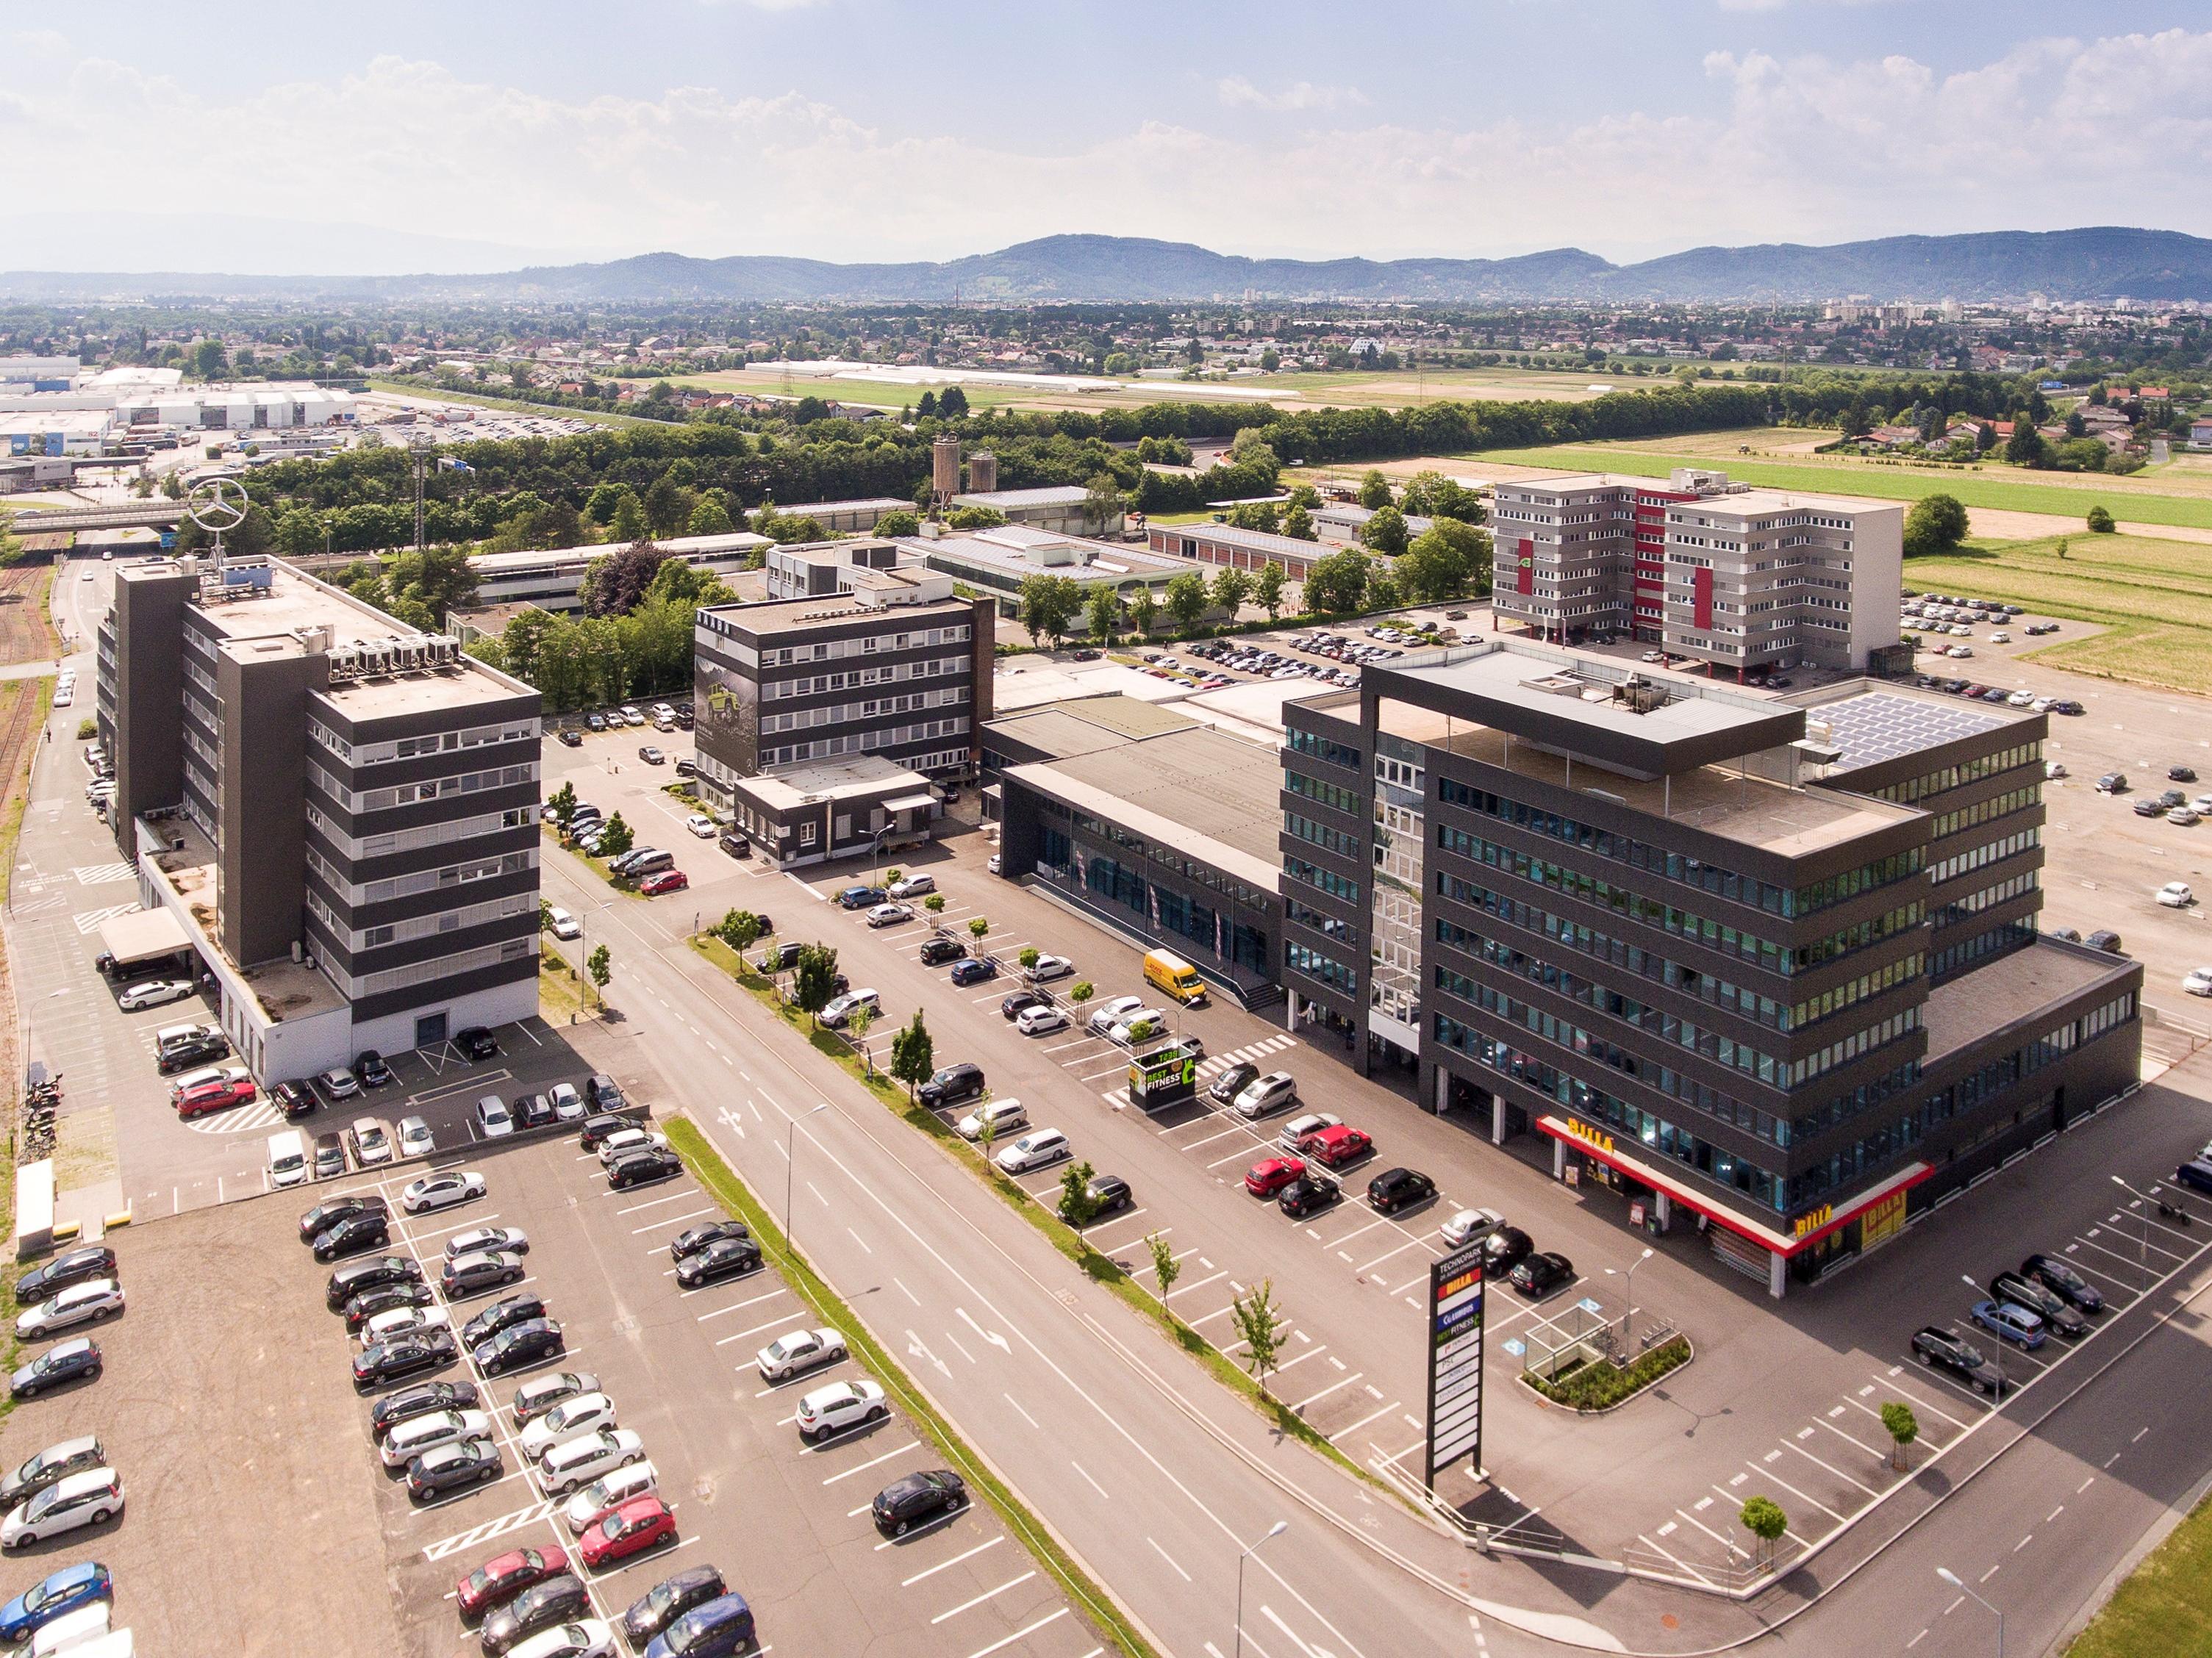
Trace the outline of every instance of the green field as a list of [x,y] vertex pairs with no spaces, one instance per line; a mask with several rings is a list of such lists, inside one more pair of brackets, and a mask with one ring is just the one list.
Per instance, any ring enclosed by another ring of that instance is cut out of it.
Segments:
[[2212,1576],[2212,1503],[2206,1503],[2184,1521],[2135,1570],[2067,1650],[2066,1658],[2197,1658],[2212,1650],[2212,1598],[2205,1589]]
[[1485,451],[1455,458],[1565,471],[1589,470],[1656,477],[1687,463],[1700,462],[1723,470],[1739,481],[1784,489],[1911,501],[1933,493],[1950,494],[1967,507],[2083,518],[2092,506],[2103,505],[2118,517],[2142,523],[2212,529],[2212,496],[2156,494],[2155,486],[2130,479],[2112,478],[2088,484],[2029,483],[1996,463],[1982,471],[1928,471],[1858,462],[1771,462],[1725,452],[1718,446],[1704,453],[1595,445],[1565,445]]
[[[2034,613],[2097,623],[2106,631],[2027,653],[2030,659],[2085,674],[2203,694],[2212,694],[2212,545],[2142,537],[2082,535],[2023,542],[1969,544],[1952,555],[1911,559],[1905,564],[1905,584],[1916,589],[1966,592],[2024,605]],[[2057,552],[2061,539],[2068,544],[2063,560]]]

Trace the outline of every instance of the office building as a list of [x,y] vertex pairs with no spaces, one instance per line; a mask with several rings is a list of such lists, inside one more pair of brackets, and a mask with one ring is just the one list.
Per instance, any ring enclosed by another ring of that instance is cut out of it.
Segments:
[[463,656],[451,638],[414,635],[393,619],[276,560],[234,558],[223,568],[162,559],[118,568],[114,604],[98,631],[98,724],[115,764],[117,847],[137,870],[143,904],[167,913],[220,991],[222,1023],[264,1083],[347,1064],[364,1048],[392,1052],[441,1043],[459,1029],[524,1018],[537,1011],[540,698],[530,687]]
[[1087,589],[1103,584],[1125,595],[1139,584],[1152,588],[1157,599],[1168,582],[1187,568],[1177,561],[1141,550],[1018,523],[980,531],[932,534],[939,526],[925,525],[923,535],[896,542],[902,553],[972,588],[990,592],[1001,616],[1018,617],[1020,585],[1031,575],[1044,574],[1069,578]]
[[1890,1239],[1915,1215],[2130,1089],[2138,1076],[2140,966],[2123,957],[2039,937],[2043,716],[1855,680],[1797,704],[1681,679],[1657,685],[1619,661],[1504,640],[1364,670],[1360,689],[1286,705],[1280,847],[1288,1018],[1366,1071],[1401,1069],[1424,1109],[1468,1114],[1495,1143],[1548,1146],[1553,1174],[1621,1193],[1623,1218],[1699,1226],[1721,1259],[1781,1291]]
[[[595,544],[560,549],[471,555],[468,562],[477,580],[472,604],[488,607],[526,604],[558,615],[580,610],[582,582],[592,562],[624,550],[620,544]],[[744,531],[718,534],[669,537],[651,544],[673,558],[728,580],[751,566],[775,544],[769,537]]]
[[1896,602],[1902,574],[1902,506],[1748,489],[1717,472],[1680,467],[1665,481],[1575,474],[1498,483],[1495,489],[1493,625],[1519,623],[1543,641],[1568,644],[1628,636],[1740,678],[1802,665],[1864,672],[1873,654],[1899,642]]

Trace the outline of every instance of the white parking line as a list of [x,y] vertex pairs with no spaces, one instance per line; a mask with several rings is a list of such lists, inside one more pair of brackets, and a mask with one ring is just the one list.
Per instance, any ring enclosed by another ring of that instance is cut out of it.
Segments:
[[825,1478],[821,1482],[824,1486],[838,1482],[894,1459],[921,1448],[918,1442],[910,1442],[867,1461]]
[[1068,1615],[1068,1608],[1063,1606],[1020,1630],[969,1655],[967,1658],[985,1658],[1030,1636]]
[[[719,1212],[714,1206],[708,1206],[683,1214],[654,1220],[631,1230],[631,1235],[635,1236],[665,1226],[676,1224]],[[661,1252],[657,1245],[650,1253],[657,1254]]]
[[985,1603],[1035,1577],[1037,1573],[1032,1569],[991,1589],[933,1617],[931,1621],[933,1625],[940,1624],[968,1610]]
[[951,1558],[927,1568],[902,1581],[901,1587],[910,1587],[939,1572],[958,1564],[997,1546],[1005,1540],[1003,1534],[989,1539]]
[[[702,1194],[696,1189],[674,1193],[616,1211],[617,1215],[623,1216],[642,1212],[665,1203],[695,1199]],[[618,1195],[611,1192],[605,1195]]]
[[724,1315],[789,1293],[787,1286],[780,1284],[747,1300],[734,1303],[697,1315],[695,1321],[702,1323]]

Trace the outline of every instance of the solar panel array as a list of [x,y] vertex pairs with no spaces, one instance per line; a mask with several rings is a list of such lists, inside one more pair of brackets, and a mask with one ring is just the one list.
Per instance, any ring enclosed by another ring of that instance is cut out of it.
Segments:
[[1843,756],[1839,768],[1846,770],[1867,767],[1941,744],[1986,732],[2009,723],[2005,716],[1969,704],[1910,696],[1886,691],[1870,691],[1808,710],[1808,721],[1825,721]]

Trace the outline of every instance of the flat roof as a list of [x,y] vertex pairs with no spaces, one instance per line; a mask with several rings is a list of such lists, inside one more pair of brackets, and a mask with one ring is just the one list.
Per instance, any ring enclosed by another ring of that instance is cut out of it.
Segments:
[[1279,891],[1281,770],[1278,750],[1201,726],[1121,744],[1062,760],[1009,768],[1007,773],[1158,844],[1175,848],[1263,890]]
[[993,507],[1079,504],[1088,499],[1088,491],[1085,487],[1070,485],[1038,487],[959,494],[951,498],[956,504],[977,505]]
[[2011,951],[1930,989],[1921,1017],[1929,1040],[1923,1066],[2046,1006],[2056,1006],[2104,981],[2124,979],[2135,964],[2129,958],[2042,938],[2032,944]]
[[809,762],[738,779],[733,786],[770,810],[787,810],[826,799],[834,801],[871,796],[895,789],[938,799],[928,778],[878,755],[861,755],[842,760]]
[[[995,570],[1017,578],[1041,573],[1067,576],[1079,582],[1116,581],[1127,579],[1150,580],[1191,568],[1189,562],[1139,548],[1013,526],[952,535],[935,538],[899,537],[894,543],[902,552],[917,556],[933,568],[967,566]],[[1073,547],[1080,556],[1079,560],[1053,563],[1024,550],[1061,547]]]
[[[916,625],[927,625],[933,617],[941,622],[955,612],[963,619],[973,618],[971,602],[955,596],[899,604],[870,604],[855,593],[826,593],[787,598],[772,598],[705,607],[697,614],[715,618],[723,624],[716,631],[735,627],[755,635],[798,629],[807,626],[864,618],[880,618],[889,622],[908,617],[916,618]],[[884,578],[875,586],[893,585],[920,589],[915,576],[904,573],[872,571],[857,566],[852,574]]]
[[985,723],[985,731],[999,732],[1048,752],[1053,759],[1063,759],[1172,732],[1190,729],[1197,723],[1174,708],[1112,693],[1049,704],[1012,714]]
[[915,510],[914,502],[907,498],[884,496],[789,504],[776,503],[775,511],[779,517],[797,517],[844,513],[871,509],[881,512]]
[[1171,537],[1181,536],[1205,539],[1254,551],[1279,553],[1310,559],[1325,556],[1336,550],[1320,544],[1277,533],[1216,523],[1148,525],[1151,532]]
[[1832,777],[2035,719],[2033,714],[1908,689],[1886,688],[1863,690],[1831,701],[1806,703],[1808,737],[1815,735],[1817,726],[1826,726],[1828,743],[1842,751],[1842,757],[1827,774]]
[[249,965],[238,963],[217,938],[218,861],[216,847],[197,824],[180,814],[161,821],[171,849],[154,854],[154,862],[192,920],[186,932],[227,965],[250,988],[270,1022],[331,1011],[346,1005],[338,989],[315,968],[280,957],[266,963]]
[[[541,569],[556,570],[570,562],[589,563],[592,559],[622,551],[628,544],[610,542],[549,550],[532,550],[473,555],[466,562],[480,575],[499,576]],[[745,531],[720,534],[653,539],[648,544],[672,556],[681,556],[711,553],[744,552],[774,544],[769,537]]]

